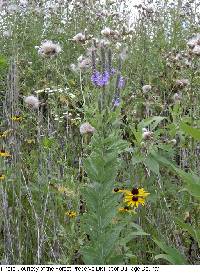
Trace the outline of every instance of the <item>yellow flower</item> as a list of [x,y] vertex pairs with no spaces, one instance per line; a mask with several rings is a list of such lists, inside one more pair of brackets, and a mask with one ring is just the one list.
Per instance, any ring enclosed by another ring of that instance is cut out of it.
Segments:
[[28,140],[24,140],[29,144],[35,143],[35,140],[33,139],[26,139]]
[[6,138],[9,133],[12,132],[12,129],[9,129],[3,132],[0,132],[0,138]]
[[73,79],[69,79],[71,80],[68,80],[69,85],[74,86],[76,85],[76,83]]
[[0,180],[4,180],[5,179],[5,175],[4,174],[0,174]]
[[5,157],[10,157],[11,156],[9,152],[8,152],[3,149],[1,149],[0,152],[0,156]]
[[22,117],[18,115],[14,116],[11,118],[11,120],[19,122],[22,121]]
[[70,218],[75,218],[77,215],[78,214],[74,211],[68,211],[64,214]]
[[117,211],[122,212],[128,212],[129,211],[129,207],[127,206],[125,206],[117,209],[119,210]]
[[143,207],[145,203],[145,198],[151,193],[146,192],[143,188],[134,188],[130,191],[126,190],[124,192],[124,202],[128,204],[126,205],[133,207],[137,207],[141,204]]
[[8,134],[11,130],[7,130],[3,132],[0,132],[0,138],[6,138]]
[[127,195],[134,196],[145,198],[151,193],[146,192],[143,188],[134,188],[130,191],[126,190],[122,191]]
[[138,207],[140,203],[143,207],[145,203],[145,199],[141,197],[133,196],[128,196],[128,195],[124,197],[124,202],[126,202],[128,206],[134,207]]

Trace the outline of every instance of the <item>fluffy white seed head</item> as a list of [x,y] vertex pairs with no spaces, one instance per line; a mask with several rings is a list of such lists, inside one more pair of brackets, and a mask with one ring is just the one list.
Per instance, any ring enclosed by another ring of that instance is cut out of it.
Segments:
[[175,83],[176,87],[183,88],[189,85],[189,83],[190,83],[188,79],[180,79],[179,81],[179,79],[175,81]]
[[142,87],[142,91],[145,93],[150,92],[152,88],[151,85],[145,85]]
[[90,133],[94,133],[95,129],[94,127],[87,122],[82,124],[81,124],[80,128],[80,132],[82,135],[85,134]]
[[176,145],[177,143],[176,139],[172,139],[170,142],[171,144]]
[[75,35],[72,39],[73,41],[78,42],[85,42],[86,41],[86,37],[85,34],[81,33],[79,33]]
[[194,45],[196,46],[192,49],[192,53],[198,56],[200,55],[200,45]]
[[182,100],[182,96],[180,94],[176,93],[175,93],[172,98],[175,103],[177,103],[178,101],[178,103]]
[[111,29],[108,27],[104,28],[101,32],[101,36],[102,35],[107,37],[111,35]]
[[7,30],[3,31],[3,36],[7,38],[11,37],[12,35],[12,34],[11,30]]
[[188,47],[193,48],[197,45],[200,45],[200,33],[197,34],[191,38],[189,39],[187,43]]
[[24,102],[29,106],[35,109],[37,109],[39,107],[40,103],[38,99],[38,98],[33,95],[29,95],[31,96],[28,96],[24,98]]
[[86,58],[84,59],[85,58],[81,59],[78,63],[78,68],[81,69],[89,68],[91,66],[91,62],[90,58]]
[[142,133],[142,137],[144,140],[148,140],[152,139],[153,135],[154,134],[150,131],[145,131]]
[[47,41],[42,42],[40,46],[35,48],[38,48],[38,54],[44,57],[48,57],[46,58],[52,57],[57,55],[61,52],[61,48],[59,44],[57,43],[55,43],[50,40],[45,40]]

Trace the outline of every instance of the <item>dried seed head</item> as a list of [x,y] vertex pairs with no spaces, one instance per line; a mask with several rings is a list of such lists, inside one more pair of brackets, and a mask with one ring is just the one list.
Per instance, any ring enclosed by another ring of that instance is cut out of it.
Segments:
[[176,145],[177,142],[176,139],[172,139],[170,142],[171,144]]
[[86,58],[84,59],[83,57],[82,59],[78,61],[78,67],[79,69],[83,69],[91,67],[91,59],[90,58]]
[[42,42],[40,46],[41,47],[34,47],[38,49],[38,54],[44,57],[48,57],[47,58],[56,56],[57,55],[61,52],[61,48],[59,44],[57,43],[55,43],[49,40],[45,40],[47,41]]
[[183,88],[189,85],[189,83],[190,83],[188,79],[179,79],[181,80],[176,80],[175,83],[176,87],[181,88]]
[[200,56],[200,45],[194,45],[196,46],[192,49],[192,53],[195,55]]
[[108,37],[111,35],[111,29],[108,27],[104,28],[101,32],[101,35]]
[[142,137],[144,140],[148,140],[152,139],[153,135],[154,134],[150,131],[145,131],[142,133]]
[[95,132],[95,128],[89,123],[87,122],[82,124],[81,124],[80,128],[80,132],[82,135],[85,134],[90,133],[94,133]]
[[194,48],[196,45],[200,45],[200,34],[196,34],[196,35],[192,37],[192,38],[188,40],[187,44],[189,48]]
[[73,41],[82,43],[86,41],[86,38],[85,34],[81,33],[79,33],[75,35],[72,39]]
[[179,102],[183,99],[182,98],[181,94],[175,93],[172,98],[175,103]]
[[142,91],[145,93],[150,92],[152,88],[151,85],[145,85],[142,87]]
[[24,102],[29,106],[35,109],[37,109],[39,107],[40,103],[37,97],[33,95],[29,95],[31,96],[28,96],[24,98]]

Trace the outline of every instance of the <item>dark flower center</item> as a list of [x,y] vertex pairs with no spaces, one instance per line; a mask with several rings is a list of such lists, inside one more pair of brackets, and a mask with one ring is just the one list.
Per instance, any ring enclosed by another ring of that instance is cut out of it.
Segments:
[[136,201],[134,202],[138,201],[138,197],[133,196],[132,199],[132,201]]
[[5,150],[3,149],[1,149],[1,153],[5,153]]
[[118,192],[119,190],[119,188],[114,188],[114,192]]
[[133,195],[137,195],[139,192],[140,191],[136,188],[133,188],[131,192]]
[[129,210],[129,208],[130,207],[126,206],[125,205],[124,210]]

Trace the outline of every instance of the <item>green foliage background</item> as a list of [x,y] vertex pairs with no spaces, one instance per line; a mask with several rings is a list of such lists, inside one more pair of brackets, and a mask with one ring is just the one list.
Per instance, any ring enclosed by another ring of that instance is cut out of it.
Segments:
[[[2,208],[0,212],[0,260],[2,264],[195,264],[199,264],[200,246],[199,219],[200,179],[199,145],[200,140],[199,91],[200,84],[199,69],[199,57],[188,53],[187,41],[193,35],[199,33],[199,21],[198,1],[153,2],[137,6],[138,18],[130,28],[128,19],[131,15],[126,1],[106,1],[105,7],[98,1],[84,1],[72,3],[64,1],[50,7],[43,1],[30,1],[26,7],[22,7],[19,2],[9,3],[7,7],[2,7],[0,29],[0,64],[1,132],[9,131],[7,137],[0,137],[1,147],[9,151],[13,157],[7,159],[0,157],[0,172],[6,176],[5,180],[0,180],[0,202]],[[86,55],[87,48],[92,46],[91,38],[85,43],[75,43],[72,39],[78,32],[84,32],[94,38],[102,39],[101,30],[107,27],[118,30],[121,34],[118,40],[111,39],[109,47],[113,57],[112,65],[117,71],[119,64],[119,55],[125,47],[128,56],[123,62],[121,73],[126,80],[125,88],[121,90],[120,105],[114,112],[109,101],[115,92],[116,75],[105,90],[94,87],[91,81],[92,68],[76,72],[69,67],[72,63],[77,64],[77,58],[81,55]],[[144,187],[150,194],[144,207],[139,207],[136,214],[119,213],[118,208],[122,205],[121,195],[112,194],[113,187],[124,187],[130,189],[134,187]],[[59,42],[63,50],[56,58],[46,59],[39,56],[35,46],[39,46],[45,39]],[[34,93],[44,105],[43,110],[32,110],[25,105],[23,98]],[[81,123],[88,121],[96,129],[93,136],[81,136],[79,130]],[[183,89],[176,86],[176,79],[188,79],[190,84]],[[143,139],[143,128],[147,128],[154,136],[148,140]],[[184,59],[174,58],[179,54],[186,54],[191,65],[184,64]],[[78,217],[68,218],[65,213],[70,210],[76,211]],[[20,114],[23,118],[22,122],[12,122],[11,117]],[[141,87],[148,84],[152,86],[151,91],[144,93]],[[98,106],[105,91],[105,103],[103,109]],[[173,97],[177,92],[182,98],[175,102]],[[58,191],[58,185],[65,187],[65,192]],[[49,88],[53,93],[43,92]]]

